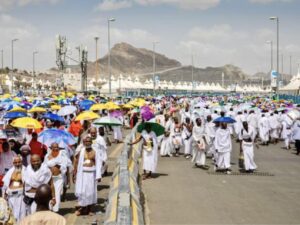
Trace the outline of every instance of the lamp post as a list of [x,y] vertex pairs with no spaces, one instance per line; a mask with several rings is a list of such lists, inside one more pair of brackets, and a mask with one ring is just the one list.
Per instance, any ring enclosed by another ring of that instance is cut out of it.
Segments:
[[191,57],[192,66],[191,70],[192,74],[192,87],[191,96],[193,94],[194,88],[194,58],[193,53]]
[[155,79],[156,67],[156,57],[155,50],[156,44],[160,43],[158,42],[153,42],[153,96],[155,95],[155,91],[156,83]]
[[271,66],[270,70],[272,73],[273,67],[273,41],[271,40],[266,42],[266,43],[270,44],[271,50],[271,57],[270,60],[271,58],[271,62],[270,66]]
[[97,63],[98,59],[98,43],[99,37],[95,37],[94,39],[95,39],[96,46],[95,44],[96,52],[96,65],[95,63],[96,70],[96,74],[95,78],[96,82],[96,86],[97,86],[98,78],[98,61]]
[[13,92],[14,84],[13,78],[14,62],[14,42],[18,41],[18,39],[13,39],[11,42],[12,57],[12,61],[11,64],[12,62],[11,68],[12,72],[10,76],[11,84],[11,93]]
[[34,51],[33,54],[33,70],[32,77],[33,75],[32,80],[33,78],[32,85],[32,92],[34,89],[34,87],[36,83],[35,68],[35,55],[38,54],[38,51]]
[[278,96],[279,86],[279,18],[274,16],[269,18],[270,20],[274,20],[276,21],[277,29],[277,49],[276,49],[277,51],[276,64],[277,62],[276,67],[277,73],[276,88],[276,92]]
[[109,93],[110,97],[112,95],[111,84],[111,57],[110,59],[111,55],[110,42],[110,22],[114,22],[115,20],[115,18],[109,18],[108,21],[108,65],[109,81]]
[[3,72],[4,66],[4,62],[3,64],[4,60],[3,62],[3,56],[4,50],[2,48],[1,53],[1,64],[2,66],[1,67]]

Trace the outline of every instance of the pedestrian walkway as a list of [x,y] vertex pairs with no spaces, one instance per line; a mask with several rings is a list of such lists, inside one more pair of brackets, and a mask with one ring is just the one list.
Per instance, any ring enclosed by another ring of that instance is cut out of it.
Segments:
[[[216,176],[198,168],[194,168],[191,162],[183,157],[177,158],[159,158],[157,175],[152,179],[145,180],[142,184],[143,192],[146,199],[146,223],[151,225],[168,224],[299,224],[300,218],[299,210],[300,206],[300,157],[289,151],[281,149],[281,145],[277,144],[276,146],[272,145],[255,150],[255,159],[260,172],[271,173],[275,176],[258,176],[254,175],[246,176],[222,175]],[[234,150],[232,154],[232,167],[233,171],[238,171],[238,160],[239,148],[238,144],[234,143]],[[209,171],[213,171],[213,167],[210,159],[206,162],[210,167]]]
[[77,200],[74,194],[74,186],[73,182],[71,188],[67,193],[67,201],[62,203],[61,209],[59,213],[64,216],[67,220],[67,225],[90,225],[97,220],[98,224],[103,224],[104,220],[106,201],[109,191],[109,187],[111,180],[112,171],[114,170],[116,161],[123,147],[123,144],[114,144],[108,148],[108,156],[109,154],[108,163],[108,169],[109,171],[108,176],[102,178],[101,182],[98,185],[98,203],[95,209],[96,213],[94,216],[81,216],[77,217],[75,214],[75,207],[77,204]]

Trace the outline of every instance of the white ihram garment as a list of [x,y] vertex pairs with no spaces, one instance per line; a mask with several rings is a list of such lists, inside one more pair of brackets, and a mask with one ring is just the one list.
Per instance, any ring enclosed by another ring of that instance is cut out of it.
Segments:
[[[144,129],[141,134],[142,137],[144,142],[142,146],[143,150],[143,169],[147,171],[154,172],[156,171],[157,163],[158,159],[158,155],[157,151],[158,151],[157,139],[156,134],[152,131],[149,133],[147,133]],[[148,144],[150,140],[150,138],[151,138],[153,142],[153,146],[151,146]]]
[[[23,200],[23,188],[17,189],[11,189],[9,188],[12,174],[14,173],[15,169],[15,167],[13,167],[7,172],[3,179],[3,184],[4,182],[3,188],[3,192],[5,192],[8,196],[8,202],[9,206],[12,210],[14,217],[16,220],[18,222],[26,216],[26,205]],[[24,182],[23,180],[24,170],[25,172],[25,168],[23,165],[22,170],[22,182]]]
[[[31,165],[28,165],[25,170],[24,174],[25,190],[25,195],[26,195],[31,198],[33,198],[35,197],[35,193],[26,192],[28,191],[32,188],[33,188],[37,189],[40,185],[44,184],[48,184],[50,182],[52,175],[52,174],[49,168],[44,164],[42,164],[40,168],[36,171],[33,170]],[[27,206],[27,215],[30,214],[34,213],[36,210],[36,204],[34,201],[31,205]]]
[[187,155],[191,155],[192,151],[192,136],[191,132],[189,132],[187,128],[184,125],[182,133],[182,138],[184,145],[184,154]]
[[230,168],[230,154],[232,150],[232,146],[230,132],[228,128],[226,129],[219,128],[216,132],[215,139],[214,144],[215,142],[215,146],[217,153],[217,167],[220,169],[226,169]]
[[210,122],[206,123],[205,126],[205,131],[207,138],[208,150],[207,154],[212,155],[216,155],[214,142],[216,130],[215,125],[211,120]]
[[260,138],[262,142],[268,142],[269,140],[269,133],[270,129],[269,122],[268,118],[264,117],[263,117],[259,120],[259,124],[258,125]]
[[99,151],[95,150],[95,166],[91,167],[83,167],[84,161],[85,147],[80,150],[78,162],[76,181],[75,188],[75,195],[78,199],[79,206],[86,207],[97,203],[97,180],[101,178],[102,159]]
[[[244,162],[245,170],[255,170],[257,167],[254,161],[254,142],[256,134],[255,130],[253,127],[249,126],[248,128],[248,132],[243,128],[239,136],[239,138],[242,142],[242,147],[244,158]],[[244,141],[248,139],[251,139],[251,142]]]
[[203,126],[197,126],[197,125],[193,127],[193,155],[192,162],[196,164],[201,166],[205,165],[206,158],[205,151],[206,147],[204,139],[204,135],[203,130],[204,132]]
[[64,182],[67,170],[67,165],[65,162],[67,161],[63,158],[66,157],[61,153],[63,152],[59,152],[59,155],[56,157],[49,160],[49,154],[46,155],[44,163],[45,164],[50,168],[56,166],[56,165],[60,166],[60,168],[61,174],[60,174],[56,176],[52,176],[53,183],[55,191],[55,195],[56,203],[53,207],[52,209],[54,212],[58,212],[60,207],[61,200],[61,196],[63,192],[63,190]]

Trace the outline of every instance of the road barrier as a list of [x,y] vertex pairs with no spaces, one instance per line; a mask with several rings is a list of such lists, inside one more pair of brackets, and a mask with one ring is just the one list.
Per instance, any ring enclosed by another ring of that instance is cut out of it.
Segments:
[[104,225],[144,225],[144,217],[142,205],[140,201],[140,187],[138,182],[139,178],[139,165],[140,149],[140,145],[130,146],[127,144],[135,140],[136,128],[134,128],[130,134],[126,138],[124,143],[124,147],[119,158],[111,180],[110,189],[108,199],[108,204],[106,210],[105,220]]

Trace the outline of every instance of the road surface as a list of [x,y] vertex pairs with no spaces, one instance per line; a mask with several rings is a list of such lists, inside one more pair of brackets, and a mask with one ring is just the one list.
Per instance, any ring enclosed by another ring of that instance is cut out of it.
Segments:
[[[281,149],[282,143],[276,145],[272,145],[255,150],[255,160],[258,166],[259,172],[265,172],[272,176],[242,175],[219,175],[211,174],[199,168],[194,168],[191,162],[182,156],[178,158],[159,158],[156,178],[150,179],[142,182],[142,188],[146,198],[145,217],[147,224],[155,225],[164,224],[300,224],[300,156],[296,156],[293,151],[289,151]],[[238,171],[238,144],[234,143],[234,150],[232,156],[232,167],[233,171]],[[207,160],[207,164],[210,165],[209,171],[213,171],[211,160]]]

